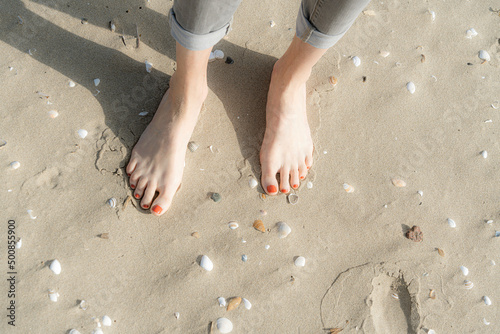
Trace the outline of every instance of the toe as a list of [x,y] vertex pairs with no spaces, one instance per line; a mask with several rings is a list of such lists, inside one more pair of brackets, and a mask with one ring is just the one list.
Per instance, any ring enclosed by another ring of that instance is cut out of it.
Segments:
[[138,174],[136,173],[133,173],[129,179],[129,182],[130,186],[132,189],[136,189],[137,183],[138,183],[140,178]]
[[143,177],[139,181],[136,185],[136,188],[134,192],[134,197],[137,199],[141,198],[147,185],[147,179]]
[[290,177],[290,171],[288,168],[284,168],[284,166],[280,171],[280,191],[283,193],[288,193],[290,189],[289,181]]
[[151,207],[151,210],[154,215],[159,216],[163,214],[167,211],[171,204],[173,195],[175,192],[175,188],[172,192],[172,189],[167,189],[163,190],[159,190],[159,195],[153,203]]
[[141,207],[144,209],[149,209],[150,206],[156,192],[156,184],[150,183],[149,183],[146,188],[144,192],[143,197],[141,203]]
[[313,163],[313,159],[312,152],[311,154],[307,156],[305,160],[306,168],[309,169],[312,167]]
[[299,177],[299,170],[296,168],[294,168],[290,173],[290,182],[291,186],[293,189],[297,189],[298,188],[300,184]]
[[276,177],[276,172],[269,168],[263,168],[263,170],[261,180],[262,185],[264,190],[270,195],[274,195],[278,193],[278,183]]
[[306,177],[308,172],[308,168],[306,167],[305,162],[300,166],[299,167],[298,171],[299,175],[299,179],[301,180],[304,180]]
[[135,169],[137,165],[137,160],[135,159],[131,159],[128,164],[126,168],[126,172],[129,177],[133,172]]

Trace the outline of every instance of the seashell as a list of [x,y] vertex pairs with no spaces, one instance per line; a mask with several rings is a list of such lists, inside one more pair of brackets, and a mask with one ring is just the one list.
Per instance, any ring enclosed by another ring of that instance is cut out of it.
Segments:
[[433,11],[428,10],[430,11],[429,12],[431,15],[432,21],[435,21],[436,15],[437,14]]
[[288,236],[290,234],[291,230],[291,228],[284,222],[280,222],[278,228],[278,233],[280,238],[284,238]]
[[220,297],[217,299],[220,307],[225,307],[227,305],[226,300],[224,297]]
[[472,281],[468,280],[465,280],[464,283],[466,289],[472,289],[474,285]]
[[298,195],[294,193],[290,193],[287,197],[288,202],[293,205],[297,204],[299,199]]
[[308,189],[312,189],[313,187],[313,183],[310,181],[308,181],[306,185],[306,186]]
[[228,223],[228,227],[233,230],[239,227],[239,225],[236,221],[232,221]]
[[81,334],[78,330],[74,329],[72,329],[67,333],[70,334]]
[[115,32],[116,28],[116,26],[113,20],[109,22],[109,27],[112,32]]
[[93,80],[95,86],[97,87],[100,83],[100,79],[98,78],[97,78]]
[[438,254],[443,257],[445,256],[445,254],[443,250],[439,248],[437,248]]
[[500,231],[495,231],[495,237],[500,237]]
[[485,160],[488,156],[488,154],[486,150],[481,151],[480,153]]
[[270,245],[265,245],[265,249],[268,250],[270,247]]
[[52,110],[48,112],[49,117],[53,119],[54,119],[59,116],[59,114],[56,110]]
[[490,321],[489,323],[484,317],[483,319],[483,323],[486,325],[490,325]]
[[105,315],[102,318],[102,324],[103,326],[107,326],[108,327],[112,325],[112,321],[109,316]]
[[83,25],[88,24],[88,19],[84,18],[81,19],[81,24],[85,24]]
[[242,300],[241,297],[233,297],[229,302],[227,306],[227,311],[230,311],[236,309],[240,304]]
[[423,194],[423,191],[420,190],[416,192],[419,194],[422,198]]
[[295,266],[300,267],[304,267],[305,265],[305,263],[306,259],[304,257],[300,256],[299,257],[298,256],[294,262]]
[[489,305],[493,304],[492,303],[489,297],[487,296],[483,296],[483,300],[485,304],[489,306]]
[[343,331],[343,328],[333,328],[329,329],[329,334],[337,334]]
[[72,88],[76,86],[75,82],[74,82],[70,80],[69,79],[68,85],[71,89]]
[[95,328],[92,332],[92,334],[104,334],[101,328]]
[[145,62],[145,67],[147,72],[150,73],[151,73],[151,72],[153,65],[152,63],[147,60]]
[[415,93],[416,87],[414,83],[412,82],[408,82],[406,86],[408,91],[412,94],[414,94]]
[[424,63],[426,60],[426,58],[424,54],[421,54],[421,63]]
[[456,224],[454,220],[450,218],[448,218],[447,221],[450,227],[455,228],[456,226]]
[[465,266],[461,266],[459,267],[462,272],[464,276],[467,276],[469,272],[468,268],[465,267]]
[[78,129],[78,134],[80,138],[84,139],[88,134],[88,133],[89,132],[84,129],[80,129],[79,131]]
[[353,57],[352,58],[353,64],[357,67],[359,67],[361,63],[361,61],[359,57],[355,56]]
[[354,192],[354,188],[350,185],[346,183],[344,183],[343,186],[344,190],[348,193],[350,193]]
[[427,334],[436,334],[436,332],[432,329],[428,329]]
[[247,262],[247,258],[248,260],[247,255],[243,254],[245,255],[242,255],[242,260],[243,262]]
[[253,227],[257,230],[263,233],[267,232],[266,231],[265,227],[262,221],[263,220],[255,220],[253,224]]
[[148,115],[149,112],[141,112],[137,115],[141,116],[145,116]]
[[259,196],[260,199],[264,201],[265,199],[266,201],[266,196],[267,198],[266,194],[262,193],[260,193]]
[[204,269],[208,271],[211,271],[213,268],[213,264],[211,260],[205,255],[203,255],[200,262],[200,266]]
[[216,322],[217,328],[221,334],[222,333],[225,334],[225,333],[229,333],[231,332],[233,328],[233,324],[232,323],[229,319],[225,318],[218,318]]
[[116,198],[113,197],[113,198],[108,199],[107,203],[111,208],[115,208],[117,204],[117,202]]
[[197,239],[201,238],[200,237],[200,234],[198,232],[194,232],[190,235],[196,238]]
[[260,212],[262,216],[266,216],[267,215],[267,211],[265,210],[260,210]]
[[392,294],[391,292],[391,297],[394,299],[399,300],[399,298],[398,294],[393,292]]
[[486,224],[492,224],[493,222],[493,220],[488,220],[487,219]]
[[429,293],[429,297],[432,299],[436,299],[436,293],[434,289],[431,289]]
[[224,52],[220,50],[216,50],[213,52],[214,54],[215,59],[223,59],[224,57]]
[[15,245],[16,249],[20,249],[22,246],[22,238],[19,238],[19,239],[16,243]]
[[37,218],[37,216],[34,216],[33,211],[34,210],[27,210],[27,212],[31,219],[33,219],[33,220]]
[[109,239],[109,233],[102,233],[98,235],[101,239]]
[[199,144],[195,143],[197,142],[191,141],[188,144],[188,148],[191,152],[195,152],[199,147]]
[[79,304],[79,308],[85,311],[88,307],[88,306],[85,300],[81,300]]
[[399,187],[404,187],[406,186],[406,182],[400,179],[392,179],[392,182],[394,186]]
[[496,262],[493,260],[491,260],[490,263],[492,266],[496,265]]
[[252,305],[246,298],[242,298],[243,304],[244,302],[244,307],[248,310],[250,310],[252,306]]
[[51,289],[49,289],[48,292],[49,297],[51,301],[56,302],[57,302],[59,295],[55,290]]
[[4,148],[6,146],[7,142],[4,140],[0,139],[0,149]]
[[338,82],[337,78],[334,76],[330,76],[329,78],[329,82],[334,86],[336,86]]
[[381,51],[379,52],[380,56],[381,56],[385,58],[389,56],[390,54],[390,52],[388,51]]
[[364,15],[369,16],[374,16],[376,15],[375,11],[371,10],[366,10],[362,12]]
[[250,187],[250,188],[254,189],[253,188],[257,187],[258,183],[258,181],[256,179],[252,178],[250,178],[248,182]]
[[466,38],[471,39],[479,34],[477,32],[474,28],[471,28],[466,31]]
[[478,54],[478,57],[481,59],[486,61],[490,61],[490,56],[488,52],[484,50],[480,50]]
[[13,169],[18,169],[20,166],[20,162],[16,161],[12,161],[14,162],[11,162],[10,167]]
[[271,28],[275,26],[276,26],[276,24],[272,19],[269,23],[269,24]]
[[179,312],[175,312],[174,315],[176,319],[179,319],[180,315],[180,313]]
[[222,196],[218,193],[212,193],[211,198],[213,201],[217,203],[221,201],[222,200]]
[[57,275],[59,275],[61,272],[61,266],[60,262],[56,259],[54,259],[51,263],[49,267],[51,271],[52,271]]

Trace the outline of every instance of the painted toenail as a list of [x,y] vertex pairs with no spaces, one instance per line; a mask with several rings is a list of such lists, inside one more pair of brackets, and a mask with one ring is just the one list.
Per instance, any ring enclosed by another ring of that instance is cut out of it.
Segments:
[[289,191],[286,189],[282,189],[281,191],[282,193],[286,193]]
[[298,185],[296,184],[292,186],[294,189],[298,188]]
[[137,199],[141,196],[138,194],[133,195],[136,197],[134,198],[138,198]]
[[158,205],[155,205],[152,209],[152,211],[156,213],[156,214],[160,214],[162,212],[162,208]]
[[268,193],[273,193],[277,192],[277,190],[276,186],[272,185],[269,185],[267,188]]
[[131,184],[130,187],[133,189],[135,189],[135,185]]
[[130,177],[132,175],[129,173],[126,174]]
[[304,176],[300,176],[301,181],[302,180],[306,178]]
[[310,168],[308,165],[307,167],[308,171]]
[[142,206],[144,209],[148,209],[149,207],[149,205],[144,205]]

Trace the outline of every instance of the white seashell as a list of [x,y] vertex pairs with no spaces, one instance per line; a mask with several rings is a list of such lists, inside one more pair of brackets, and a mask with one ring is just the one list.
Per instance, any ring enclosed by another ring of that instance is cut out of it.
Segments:
[[92,334],[104,334],[101,328],[95,328],[92,332]]
[[455,228],[456,226],[456,224],[454,220],[450,218],[448,218],[447,221],[450,227]]
[[51,271],[52,271],[57,275],[59,275],[61,272],[61,266],[60,262],[56,259],[52,261],[49,267]]
[[344,190],[348,193],[350,193],[354,192],[354,188],[350,185],[346,183],[344,183],[343,186]]
[[423,194],[423,191],[420,190],[416,192],[419,194],[422,198]]
[[459,267],[465,277],[466,276],[470,273],[469,272],[468,268],[464,266],[461,266]]
[[145,62],[145,67],[147,72],[150,73],[151,73],[151,72],[153,65],[152,63],[147,60]]
[[56,110],[52,110],[48,112],[49,117],[53,119],[59,116],[59,114]]
[[180,315],[180,313],[179,312],[175,312],[174,315],[176,319],[179,319]]
[[199,147],[199,144],[195,143],[197,142],[192,141],[188,143],[188,148],[191,152],[195,152]]
[[486,325],[490,325],[490,321],[489,323],[484,317],[483,319],[483,323]]
[[308,189],[312,189],[313,187],[313,183],[310,181],[308,181],[306,185],[306,186]]
[[437,14],[433,11],[428,10],[430,11],[429,12],[431,15],[432,21],[435,21],[436,15]]
[[404,180],[398,179],[393,179],[391,180],[394,186],[399,187],[406,187],[406,182]]
[[290,193],[287,197],[287,199],[290,204],[294,205],[298,203],[299,197],[298,195],[294,193]]
[[399,300],[399,297],[397,293],[391,293],[391,297],[394,299]]
[[220,307],[225,307],[227,304],[226,299],[224,297],[220,297],[217,299]]
[[362,12],[364,14],[362,15],[371,16],[375,16],[376,14],[376,12],[372,10],[366,10]]
[[34,210],[27,210],[27,212],[31,219],[33,219],[33,220],[37,218],[37,216],[34,216],[33,211]]
[[491,260],[490,263],[493,267],[494,266],[496,265],[496,262],[493,260]]
[[59,295],[55,290],[50,289],[48,292],[49,292],[49,297],[51,301],[56,302],[57,302]]
[[13,169],[18,169],[20,166],[20,162],[16,161],[12,161],[14,162],[11,162],[10,167]]
[[243,262],[247,262],[247,258],[248,260],[247,255],[243,254],[245,255],[242,255],[242,260]]
[[250,178],[248,182],[249,182],[250,189],[251,187],[252,189],[256,187],[257,187],[258,183],[258,181],[256,179],[252,178]]
[[278,233],[280,238],[284,238],[288,236],[290,234],[291,230],[291,228],[284,222],[280,222],[278,228]]
[[239,225],[236,221],[232,221],[228,223],[228,227],[233,230],[239,227]]
[[473,38],[471,37],[474,37],[478,35],[477,31],[473,28],[471,28],[466,31],[466,38],[471,39]]
[[74,329],[71,329],[68,334],[81,334],[78,330]]
[[305,261],[306,261],[304,257],[300,256],[296,258],[295,263],[294,261],[295,266],[300,267],[304,267],[305,265]]
[[84,139],[88,134],[88,131],[84,129],[80,129],[79,131],[78,129],[78,134],[80,138]]
[[493,220],[487,220],[486,223],[488,224],[492,224],[493,222]]
[[112,198],[108,199],[107,203],[111,208],[115,208],[117,204],[117,202],[116,198]]
[[112,325],[112,321],[109,316],[106,315],[102,317],[102,324],[103,326],[107,326],[108,327]]
[[412,94],[414,94],[416,89],[415,84],[412,82],[408,82],[406,86],[408,91]]
[[145,116],[150,112],[141,112],[137,115],[141,116]]
[[218,318],[216,322],[217,328],[220,332],[221,333],[230,333],[233,329],[233,325],[231,321],[229,319],[225,318]]
[[203,255],[200,262],[200,266],[204,269],[208,271],[211,271],[213,269],[213,265],[212,261],[207,257],[209,256]]
[[[495,101],[495,102],[491,104],[491,107],[496,110],[497,109],[499,109],[500,105],[500,101]],[[6,145],[6,142],[5,143]]]
[[268,250],[270,247],[270,245],[265,245],[265,249]]
[[252,305],[246,298],[242,298],[242,300],[246,309],[249,310],[251,309]]
[[466,289],[472,289],[474,285],[472,281],[466,280],[465,279],[464,284]]
[[492,303],[489,297],[487,296],[483,296],[483,300],[485,304],[489,306],[489,305],[493,304]]
[[488,156],[488,154],[486,150],[481,151],[480,153],[485,160]]
[[88,307],[87,302],[84,300],[80,300],[79,307],[81,309],[85,311]]
[[22,246],[22,238],[20,238],[16,243],[15,245],[16,249],[20,249]]
[[353,64],[357,67],[359,67],[361,63],[361,61],[359,57],[355,56],[353,57],[352,58]]
[[381,51],[379,52],[380,56],[381,56],[385,58],[389,56],[390,54],[390,52],[388,51]]
[[427,334],[436,334],[436,332],[432,329],[428,329]]
[[223,59],[224,57],[224,52],[220,50],[216,50],[212,53],[214,53],[214,57],[217,59]]
[[490,61],[490,56],[488,52],[484,50],[480,50],[478,54],[478,57],[481,59],[486,61]]
[[93,80],[95,86],[97,87],[100,83],[100,79],[98,78],[97,78]]
[[269,23],[270,27],[272,27],[276,26],[276,24],[272,19]]
[[77,85],[72,81],[70,80],[68,83],[69,87],[73,88],[74,87]]

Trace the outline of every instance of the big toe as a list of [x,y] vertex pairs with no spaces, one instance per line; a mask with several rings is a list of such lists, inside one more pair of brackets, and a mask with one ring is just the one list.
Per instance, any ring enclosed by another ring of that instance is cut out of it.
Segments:
[[264,190],[270,195],[276,195],[278,192],[278,183],[276,179],[276,173],[271,171],[271,170],[263,171],[263,173],[261,178],[261,182]]

